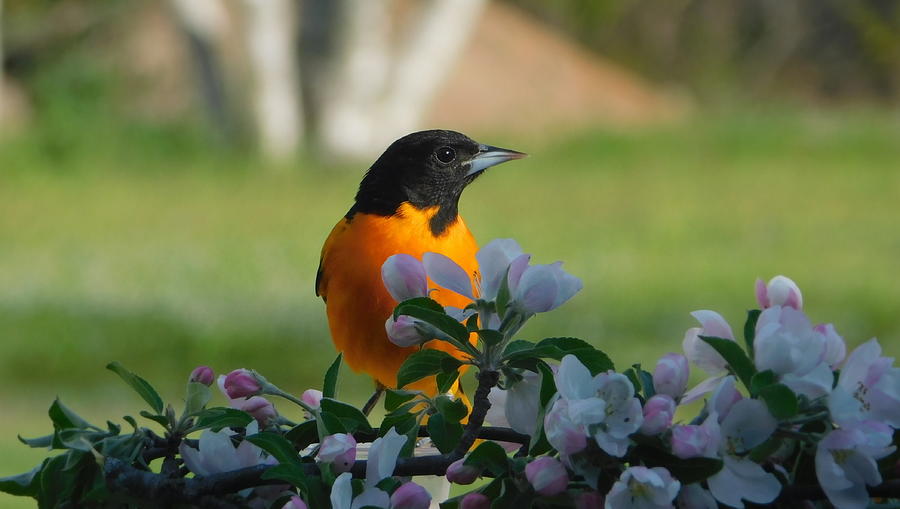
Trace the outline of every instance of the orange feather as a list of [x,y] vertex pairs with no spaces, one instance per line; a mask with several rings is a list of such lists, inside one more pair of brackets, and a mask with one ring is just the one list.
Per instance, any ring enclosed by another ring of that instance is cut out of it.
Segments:
[[[397,304],[384,287],[381,276],[381,266],[389,256],[400,253],[408,254],[420,259],[425,252],[438,252],[451,258],[472,276],[477,274],[478,265],[475,256],[478,248],[474,238],[460,217],[438,236],[433,235],[428,226],[438,207],[419,209],[405,202],[392,217],[358,213],[350,219],[342,219],[334,228],[323,246],[317,292],[326,300],[327,312],[333,343],[344,354],[344,360],[354,371],[367,373],[383,386],[396,387],[396,373],[405,360],[417,347],[401,348],[390,342],[385,331],[385,322]],[[443,305],[465,307],[470,300],[454,292],[438,288],[429,295]],[[430,341],[425,347],[441,349],[461,358],[463,354],[446,342]],[[408,387],[423,390],[433,395],[436,391],[435,379],[429,378]],[[429,289],[434,286],[429,280]]]

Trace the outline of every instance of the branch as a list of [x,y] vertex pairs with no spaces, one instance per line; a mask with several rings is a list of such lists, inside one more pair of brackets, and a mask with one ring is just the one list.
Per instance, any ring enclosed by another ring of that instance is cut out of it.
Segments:
[[499,379],[499,372],[495,370],[482,370],[477,373],[478,385],[473,400],[473,407],[471,411],[462,437],[458,445],[450,455],[455,459],[459,459],[467,453],[478,436],[483,424],[487,413],[490,408],[491,404],[488,398],[490,391],[497,383]]

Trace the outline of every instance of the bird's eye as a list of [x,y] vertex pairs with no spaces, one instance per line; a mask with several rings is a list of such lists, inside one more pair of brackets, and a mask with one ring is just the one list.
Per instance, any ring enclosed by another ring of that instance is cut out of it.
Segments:
[[439,161],[446,164],[451,162],[455,159],[456,153],[454,149],[448,146],[444,146],[437,149],[435,155]]

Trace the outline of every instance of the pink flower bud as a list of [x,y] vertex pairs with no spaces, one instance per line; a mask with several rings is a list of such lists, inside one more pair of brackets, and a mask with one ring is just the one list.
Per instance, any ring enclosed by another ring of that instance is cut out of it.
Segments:
[[248,413],[256,419],[262,427],[266,425],[271,419],[275,418],[278,414],[272,403],[265,398],[260,396],[253,396],[246,399],[233,400],[232,405],[238,409]]
[[447,468],[446,475],[447,480],[453,483],[464,485],[472,484],[481,475],[482,469],[464,464],[464,459],[461,459],[454,462]]
[[640,429],[641,433],[647,435],[656,435],[668,429],[672,422],[676,407],[675,401],[670,396],[663,394],[657,394],[650,398],[643,407],[643,413],[644,419]]
[[314,389],[309,389],[303,392],[300,399],[309,406],[314,409],[319,409],[323,395],[321,391]]
[[673,427],[671,441],[673,454],[682,459],[687,459],[695,457],[711,455],[717,447],[719,439],[714,430],[707,426],[697,425],[683,425]]
[[684,392],[688,383],[689,373],[689,364],[687,358],[683,355],[675,353],[668,353],[658,360],[653,373],[653,381],[654,387],[657,393],[667,395],[673,398],[679,398]]
[[261,386],[259,382],[249,370],[243,369],[239,369],[231,372],[226,376],[224,383],[224,388],[228,397],[232,399],[243,398],[259,394],[261,390]]
[[389,317],[385,323],[385,327],[389,340],[396,345],[402,347],[408,347],[418,345],[432,338],[426,337],[422,335],[417,325],[420,321],[406,315],[399,315],[395,321],[393,317]]
[[491,501],[487,496],[481,493],[473,492],[464,496],[460,504],[460,509],[490,509],[491,505]]
[[202,365],[195,368],[191,373],[189,379],[190,382],[200,383],[208,387],[213,383],[215,377],[212,368]]
[[307,504],[298,496],[292,496],[290,500],[282,506],[282,509],[307,509]]
[[564,492],[568,484],[569,478],[565,468],[558,460],[545,456],[537,459],[526,465],[525,470],[526,477],[538,494],[547,496],[551,496]]
[[408,254],[397,254],[388,258],[382,266],[382,280],[387,290],[398,303],[412,298],[427,296],[427,282],[425,269],[421,261]]
[[340,433],[327,436],[323,439],[317,458],[320,462],[331,463],[335,472],[340,473],[346,472],[350,470],[355,462],[357,450],[357,443],[353,436],[349,434]]
[[604,507],[604,499],[603,495],[595,491],[587,491],[580,494],[575,501],[575,509],[600,509]]
[[790,279],[781,275],[772,278],[767,285],[761,279],[757,279],[756,284],[756,294],[758,302],[761,308],[764,309],[774,306],[791,307],[798,310],[802,310],[802,295],[798,286]]
[[390,498],[390,507],[393,509],[428,509],[431,501],[431,496],[425,488],[413,482],[407,482],[396,489]]

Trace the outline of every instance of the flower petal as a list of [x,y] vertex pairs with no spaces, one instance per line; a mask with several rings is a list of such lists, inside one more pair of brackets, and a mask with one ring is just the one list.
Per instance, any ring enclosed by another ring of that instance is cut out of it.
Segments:
[[423,256],[423,264],[428,277],[432,279],[436,284],[466,297],[473,300],[472,283],[466,271],[450,258],[440,253],[426,252]]

